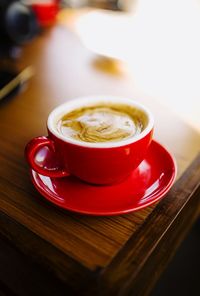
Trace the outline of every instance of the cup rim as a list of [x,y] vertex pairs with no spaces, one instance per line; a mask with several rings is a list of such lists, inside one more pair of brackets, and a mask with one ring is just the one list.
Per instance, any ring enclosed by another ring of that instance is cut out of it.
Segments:
[[[91,96],[87,96],[75,98],[68,101],[52,110],[48,117],[47,124],[48,130],[55,136],[61,140],[67,143],[73,144],[79,146],[90,148],[109,148],[120,147],[128,145],[136,142],[140,140],[146,136],[153,129],[154,125],[154,120],[153,116],[151,112],[147,107],[140,103],[130,98],[114,96],[106,95],[95,95]],[[61,117],[66,113],[76,108],[84,106],[84,107],[91,106],[98,103],[105,103],[124,104],[132,106],[137,108],[144,112],[147,115],[148,121],[147,125],[143,131],[139,134],[130,138],[116,142],[100,142],[98,143],[82,142],[72,138],[64,136],[58,132],[56,128],[56,124]]]

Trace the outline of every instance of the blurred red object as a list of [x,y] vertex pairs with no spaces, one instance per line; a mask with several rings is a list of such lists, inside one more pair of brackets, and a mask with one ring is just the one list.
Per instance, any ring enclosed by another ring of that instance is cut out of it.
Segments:
[[45,27],[50,25],[54,23],[57,14],[59,9],[59,1],[57,0],[45,2],[38,2],[34,3],[31,5],[34,12],[35,12],[38,22],[41,27]]

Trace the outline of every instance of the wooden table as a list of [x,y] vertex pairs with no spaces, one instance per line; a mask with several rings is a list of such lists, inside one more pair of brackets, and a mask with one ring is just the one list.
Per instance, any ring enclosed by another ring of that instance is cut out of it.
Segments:
[[[200,206],[200,155],[199,157],[200,135],[160,103],[147,96],[136,93],[134,82],[127,76],[116,76],[98,71],[94,66],[95,55],[82,46],[78,38],[64,26],[58,25],[42,34],[24,48],[24,52],[18,66],[22,68],[31,64],[35,67],[36,73],[25,90],[12,99],[2,101],[0,105],[0,216],[0,278],[2,295],[144,295],[148,294],[199,214]],[[58,209],[45,201],[33,186],[30,180],[28,167],[24,158],[24,146],[33,137],[46,134],[45,124],[48,114],[53,108],[61,103],[78,96],[104,93],[135,98],[148,106],[155,115],[155,138],[167,147],[175,156],[178,167],[178,176],[175,184],[169,193],[157,204],[131,214],[112,217],[92,217],[79,215]]]

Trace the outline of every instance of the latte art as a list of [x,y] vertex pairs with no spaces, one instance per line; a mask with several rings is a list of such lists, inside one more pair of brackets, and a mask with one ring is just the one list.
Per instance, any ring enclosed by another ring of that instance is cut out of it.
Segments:
[[117,109],[116,106],[96,106],[94,107],[88,107],[80,109],[77,109],[63,116],[58,123],[58,129],[61,134],[65,136],[73,138],[80,141],[96,143],[101,142],[114,142],[123,140],[141,133],[143,128],[143,124],[141,120],[136,116],[131,115],[131,109],[128,113],[124,107],[120,106]]

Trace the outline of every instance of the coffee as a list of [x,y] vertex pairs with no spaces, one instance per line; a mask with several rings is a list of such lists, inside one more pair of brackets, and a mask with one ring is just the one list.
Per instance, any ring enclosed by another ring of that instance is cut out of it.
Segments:
[[147,123],[147,119],[144,113],[140,110],[133,107],[127,105],[109,104],[105,104],[86,107],[78,108],[65,114],[58,122],[57,128],[60,134],[61,134],[68,138],[72,138],[80,141],[93,143],[106,142],[116,142],[121,141],[140,134],[145,127]]

